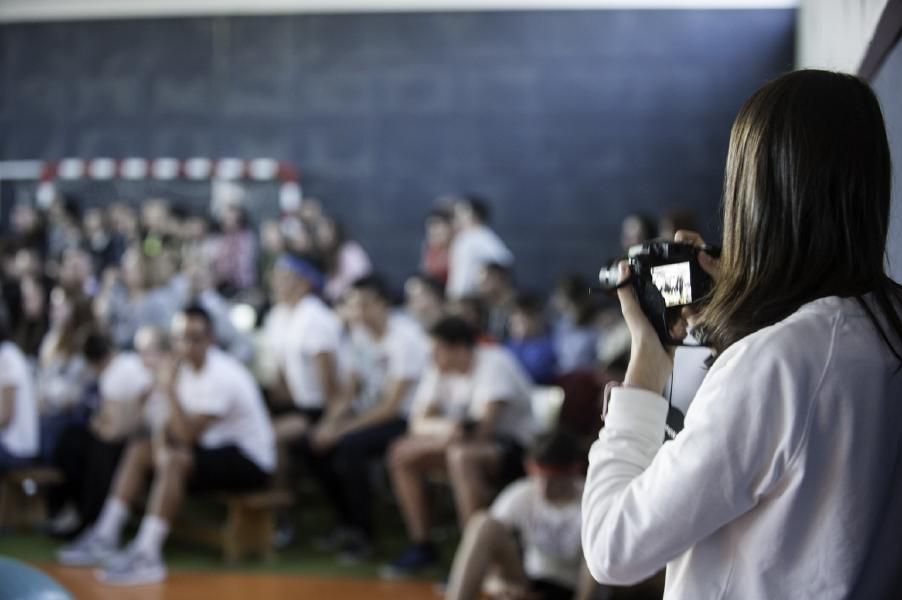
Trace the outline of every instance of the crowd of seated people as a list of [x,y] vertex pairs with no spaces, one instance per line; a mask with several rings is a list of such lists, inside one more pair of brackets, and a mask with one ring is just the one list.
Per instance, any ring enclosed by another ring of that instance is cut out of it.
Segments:
[[[300,476],[314,480],[333,512],[335,526],[330,545],[348,561],[369,560],[379,542],[374,524],[371,466],[382,464],[411,544],[382,570],[387,577],[415,575],[438,564],[428,483],[449,486],[464,540],[451,582],[452,597],[467,597],[486,577],[484,565],[467,552],[501,561],[507,586],[551,577],[548,589],[576,590],[580,571],[571,536],[587,439],[560,432],[542,438],[532,403],[535,386],[561,385],[566,391],[588,389],[587,411],[598,415],[597,392],[630,351],[616,308],[588,294],[589,283],[576,274],[565,275],[547,296],[518,288],[514,255],[492,228],[488,204],[477,196],[444,197],[426,219],[422,253],[398,298],[364,249],[316,199],[306,199],[298,210],[254,225],[239,193],[219,204],[215,215],[186,213],[163,199],[83,209],[74,201],[57,200],[46,212],[27,204],[17,205],[0,243],[0,474],[34,464],[54,466],[65,478],[48,496],[52,532],[71,538],[58,552],[64,564],[99,566],[98,576],[106,582],[126,584],[161,580],[167,574],[162,550],[184,495],[212,491],[240,492],[294,486]],[[624,223],[624,244],[650,238],[649,220],[635,216]],[[525,570],[509,567],[506,554],[518,527],[528,555]],[[547,517],[546,530],[560,525],[563,538],[547,542],[528,524]],[[122,536],[129,517],[144,506],[136,538],[123,547]],[[259,318],[237,318],[236,306],[252,305]]]

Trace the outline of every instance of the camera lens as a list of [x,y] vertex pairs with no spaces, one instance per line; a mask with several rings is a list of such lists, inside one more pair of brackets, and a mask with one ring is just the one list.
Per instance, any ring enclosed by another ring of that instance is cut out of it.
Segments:
[[598,277],[600,288],[607,290],[612,290],[617,288],[620,278],[620,273],[618,264],[610,267],[601,269]]

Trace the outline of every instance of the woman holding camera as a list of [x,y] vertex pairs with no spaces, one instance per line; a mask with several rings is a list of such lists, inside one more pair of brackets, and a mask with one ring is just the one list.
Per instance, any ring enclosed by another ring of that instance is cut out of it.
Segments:
[[[695,319],[693,332],[714,349],[715,360],[687,415],[682,433],[662,446],[668,403],[661,394],[674,363],[639,307],[631,286],[619,289],[622,309],[632,335],[631,360],[622,386],[612,390],[605,427],[592,449],[583,503],[583,546],[590,571],[603,584],[632,584],[667,566],[666,598],[737,598],[772,599],[895,598],[902,593],[902,291],[885,273],[885,250],[889,223],[891,164],[880,104],[867,84],[851,76],[819,71],[798,71],[781,77],[758,90],[743,106],[733,126],[725,178],[722,258],[716,261],[702,252],[698,261],[715,279],[714,287]],[[697,235],[681,233],[677,238],[701,245]]]

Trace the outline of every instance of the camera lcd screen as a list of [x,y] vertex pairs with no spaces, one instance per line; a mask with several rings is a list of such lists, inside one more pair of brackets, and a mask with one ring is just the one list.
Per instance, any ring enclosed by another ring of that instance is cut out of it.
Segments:
[[658,288],[664,299],[666,307],[681,306],[691,304],[693,300],[691,282],[690,262],[684,262],[652,267],[651,272],[652,283]]

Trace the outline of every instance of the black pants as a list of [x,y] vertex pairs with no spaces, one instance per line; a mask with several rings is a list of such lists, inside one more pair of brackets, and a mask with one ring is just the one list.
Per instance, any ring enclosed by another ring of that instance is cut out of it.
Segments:
[[190,493],[221,492],[247,492],[264,489],[271,484],[271,476],[250,459],[235,444],[211,449],[195,446],[193,452],[193,469],[186,486]]
[[84,524],[93,523],[98,517],[107,496],[125,445],[124,441],[105,441],[99,438],[85,425],[72,425],[63,430],[58,440],[51,463],[65,474],[65,482],[51,490],[49,496],[51,512],[55,512],[67,502],[72,500]]
[[312,448],[307,437],[300,441],[295,447],[297,453],[329,499],[343,526],[354,529],[369,537],[372,533],[372,492],[370,482],[369,464],[372,459],[381,459],[392,442],[407,431],[407,420],[398,418],[378,425],[347,434],[330,450],[322,453]]
[[574,595],[574,590],[561,585],[553,581],[541,579],[530,579],[530,589],[536,597],[542,600],[571,600]]

